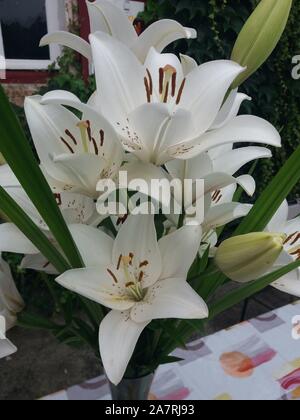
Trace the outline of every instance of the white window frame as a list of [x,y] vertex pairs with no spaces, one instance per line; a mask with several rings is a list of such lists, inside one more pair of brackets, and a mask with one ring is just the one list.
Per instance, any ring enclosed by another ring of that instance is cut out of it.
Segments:
[[[50,60],[42,60],[8,59],[6,61],[6,70],[47,70],[50,65],[56,60],[61,53],[61,47],[55,44],[49,46],[50,52]],[[48,32],[52,32],[65,29],[66,23],[65,0],[46,0],[46,10],[47,24]],[[0,24],[0,56],[4,56],[4,50],[3,39],[1,31],[1,21]]]

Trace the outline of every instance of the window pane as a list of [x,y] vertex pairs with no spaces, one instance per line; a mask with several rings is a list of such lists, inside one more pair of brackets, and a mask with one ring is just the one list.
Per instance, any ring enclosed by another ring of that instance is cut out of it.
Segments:
[[49,47],[39,48],[39,42],[42,36],[47,33],[47,22],[46,15],[45,0],[0,0],[0,18],[5,55],[6,59],[22,59],[49,60],[50,56]]

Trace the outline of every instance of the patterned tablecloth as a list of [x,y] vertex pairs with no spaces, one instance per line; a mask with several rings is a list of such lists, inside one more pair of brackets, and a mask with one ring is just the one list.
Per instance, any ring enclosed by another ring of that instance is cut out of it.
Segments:
[[[154,400],[279,400],[300,400],[300,339],[300,307],[300,301],[295,304],[287,306],[252,320],[191,343],[186,350],[177,350],[174,354],[185,361],[161,367],[158,371],[152,389],[150,398]],[[99,377],[44,398],[44,400],[105,400],[109,399],[108,387],[104,377]]]

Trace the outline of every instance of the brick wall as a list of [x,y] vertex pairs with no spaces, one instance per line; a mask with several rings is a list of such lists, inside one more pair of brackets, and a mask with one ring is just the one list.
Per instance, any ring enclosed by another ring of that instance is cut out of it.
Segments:
[[23,106],[25,97],[30,96],[36,93],[39,89],[39,88],[43,86],[42,84],[20,84],[10,83],[8,84],[4,84],[4,89],[8,96],[11,102],[21,107]]

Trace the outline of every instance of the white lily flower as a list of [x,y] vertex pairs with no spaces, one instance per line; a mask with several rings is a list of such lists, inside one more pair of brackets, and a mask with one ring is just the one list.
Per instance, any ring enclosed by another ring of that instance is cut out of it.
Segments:
[[[151,47],[155,47],[161,53],[168,45],[177,40],[185,38],[186,39],[196,38],[197,34],[196,30],[189,28],[185,28],[176,21],[167,19],[158,21],[151,25],[139,36],[124,11],[120,8],[113,4],[111,0],[97,0],[93,2],[87,1],[91,30],[91,34],[100,31],[109,34],[129,47],[140,61],[144,62]],[[86,57],[90,61],[92,61],[92,54],[90,44],[80,37],[65,31],[58,31],[46,35],[41,39],[40,46],[46,46],[54,43],[69,47]]]
[[146,326],[154,319],[174,318],[185,319],[203,319],[208,317],[208,308],[204,301],[191,287],[186,280],[189,269],[197,253],[201,237],[201,228],[197,226],[187,226],[157,241],[153,216],[130,216],[120,229],[115,241],[104,233],[96,229],[81,225],[75,225],[70,227],[73,236],[87,268],[65,272],[56,280],[59,284],[112,310],[101,323],[99,337],[101,357],[108,376],[112,383],[118,384],[124,375],[140,335]]
[[[275,232],[277,231],[286,235],[287,237],[284,243],[284,250],[279,258],[276,262],[274,268],[279,268],[292,262],[300,259],[300,216],[299,216],[289,221],[289,209],[288,202],[285,200],[270,222],[266,230],[270,232]],[[281,278],[272,284],[275,288],[281,291],[295,296],[300,297],[300,267],[292,272]]]
[[2,258],[0,253],[0,359],[9,356],[17,351],[16,347],[6,338],[6,331],[12,328],[16,323],[17,317],[17,313],[21,312],[24,307],[24,303],[15,285],[9,266]]
[[[21,264],[22,268],[45,272],[49,274],[57,274],[56,270],[23,233],[12,223],[4,223],[0,225],[0,252],[10,252],[26,255]],[[58,206],[67,224],[84,224],[97,226],[102,220],[96,210],[96,206],[94,200],[90,197],[69,192],[62,192],[55,195]],[[4,165],[0,167],[0,184],[39,228],[40,228],[47,237],[58,246],[54,241],[54,239],[50,233],[47,225],[38,212],[12,172],[8,165]]]
[[174,158],[188,159],[220,145],[238,142],[250,142],[280,146],[281,142],[280,135],[274,127],[263,119],[249,115],[237,116],[240,103],[249,97],[234,92],[222,107],[226,93],[237,76],[245,70],[231,60],[220,60],[203,64],[185,75],[184,68],[178,58],[171,54],[159,54],[151,48],[144,66],[139,62],[130,49],[108,35],[99,32],[90,36],[98,89],[88,103],[95,108],[113,124],[119,132],[124,148],[138,157],[141,161],[159,166]]
[[97,199],[96,185],[101,178],[113,178],[117,173],[123,160],[123,151],[120,145],[118,135],[108,121],[89,107],[85,107],[76,96],[69,94],[68,98],[72,97],[72,106],[83,114],[81,119],[61,105],[52,104],[46,105],[42,104],[46,98],[55,96],[55,92],[51,92],[44,97],[36,96],[25,98],[25,109],[27,120],[37,152],[41,162],[41,167],[54,193],[69,191],[84,194]]
[[[251,197],[255,193],[256,185],[254,178],[249,175],[242,175],[236,178],[236,182],[231,184],[224,188],[216,188],[213,192],[209,200],[206,201],[206,215],[203,230],[210,236],[211,231],[218,227],[223,226],[235,220],[246,216],[252,208],[252,205],[233,202],[233,197],[239,184]],[[245,165],[258,159],[270,158],[272,154],[270,150],[266,148],[253,146],[245,147],[234,149],[232,143],[212,149],[208,152],[212,172],[222,172],[229,176],[233,176]],[[203,155],[195,158],[195,167],[197,167],[197,160],[203,159]]]
[[[239,218],[246,216],[252,207],[251,205],[232,202],[235,191],[239,185],[251,196],[254,194],[256,185],[252,176],[246,175],[235,177],[234,174],[238,171],[246,164],[253,160],[271,157],[271,153],[268,149],[260,147],[248,147],[233,149],[233,144],[228,144],[211,150],[207,153],[203,153],[187,161],[174,160],[167,163],[166,167],[173,178],[197,180],[203,179],[205,187],[204,191],[205,197],[205,218],[202,225],[203,229],[203,241],[215,247],[217,241],[217,237],[215,229]],[[203,199],[203,197],[198,197],[198,199]]]

